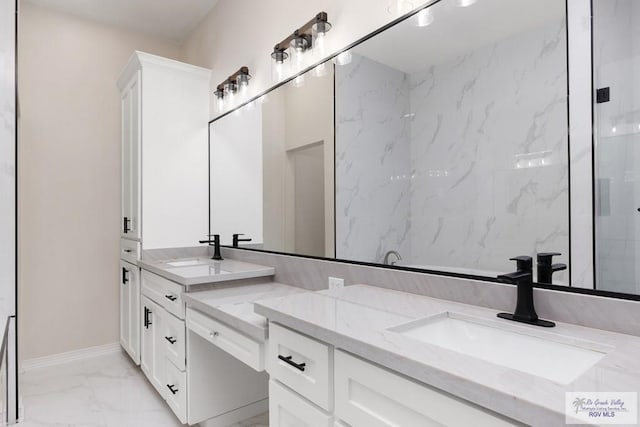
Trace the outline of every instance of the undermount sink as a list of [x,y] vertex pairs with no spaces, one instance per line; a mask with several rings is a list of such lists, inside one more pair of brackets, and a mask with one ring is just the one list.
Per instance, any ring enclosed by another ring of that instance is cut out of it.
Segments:
[[165,263],[168,265],[172,267],[183,267],[201,265],[208,264],[208,260],[200,259],[192,259],[192,260],[170,261]]
[[609,348],[592,342],[577,340],[556,334],[539,332],[519,325],[507,325],[498,320],[481,319],[450,312],[447,312],[393,327],[388,330],[419,341],[437,346],[509,368],[547,379],[562,384],[569,384],[605,356]]

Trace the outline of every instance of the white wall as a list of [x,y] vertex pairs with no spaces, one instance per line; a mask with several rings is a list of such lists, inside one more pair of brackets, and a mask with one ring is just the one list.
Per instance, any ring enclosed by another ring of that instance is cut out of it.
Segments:
[[137,49],[180,60],[180,49],[173,44],[23,3],[20,18],[19,51],[20,85],[20,225],[20,355],[23,360],[118,341],[118,276],[120,211],[120,101],[115,82],[133,51]]

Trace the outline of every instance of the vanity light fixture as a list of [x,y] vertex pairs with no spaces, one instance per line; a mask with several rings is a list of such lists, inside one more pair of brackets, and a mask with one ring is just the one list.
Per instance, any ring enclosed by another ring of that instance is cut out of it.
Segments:
[[214,95],[216,95],[218,107],[220,111],[224,108],[225,99],[233,99],[236,93],[239,89],[244,92],[248,86],[251,76],[248,67],[243,66],[215,88]]
[[311,49],[316,45],[323,45],[317,40],[323,40],[326,34],[332,27],[328,20],[328,16],[326,12],[320,12],[316,16],[299,28],[283,40],[274,46],[271,56],[274,61],[272,77],[276,80],[281,80],[284,74],[284,69],[285,61],[291,57],[294,61],[297,68],[300,68],[304,53]]

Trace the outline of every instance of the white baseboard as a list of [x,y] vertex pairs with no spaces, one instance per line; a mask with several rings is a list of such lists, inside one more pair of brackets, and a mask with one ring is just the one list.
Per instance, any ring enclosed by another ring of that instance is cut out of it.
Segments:
[[121,347],[119,342],[90,347],[83,349],[36,358],[23,360],[20,366],[20,372],[26,372],[36,369],[60,365],[68,363],[92,358],[117,353],[121,351]]

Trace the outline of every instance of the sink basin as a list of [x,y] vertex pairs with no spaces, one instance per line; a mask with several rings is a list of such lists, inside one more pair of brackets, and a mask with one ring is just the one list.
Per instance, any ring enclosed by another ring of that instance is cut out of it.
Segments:
[[483,360],[492,363],[540,377],[562,384],[569,384],[605,356],[609,348],[592,342],[582,341],[555,334],[538,332],[529,327],[524,327],[516,324],[508,325],[502,322],[472,317],[450,312],[446,312],[438,315],[396,326],[388,330],[410,338]]
[[179,267],[194,266],[199,265],[208,264],[208,260],[196,259],[192,259],[194,260],[188,260],[174,261],[166,262],[166,264],[172,267]]

